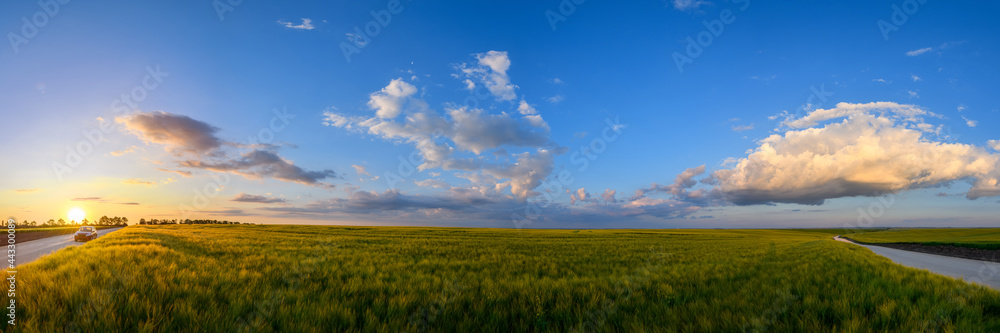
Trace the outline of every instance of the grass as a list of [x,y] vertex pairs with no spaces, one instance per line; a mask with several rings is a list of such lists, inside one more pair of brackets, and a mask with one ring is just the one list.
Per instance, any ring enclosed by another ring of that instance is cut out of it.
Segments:
[[18,269],[18,330],[25,332],[87,331],[104,332],[207,332],[454,331],[497,332],[614,331],[645,332],[713,331],[718,332],[769,331],[823,332],[924,331],[1000,332],[1000,293],[966,282],[898,266],[862,247],[831,240],[835,232],[779,230],[530,230],[380,227],[255,226],[174,225],[170,226],[131,226],[82,246],[68,248]]
[[994,228],[980,228],[958,229],[945,228],[947,229],[892,229],[884,231],[851,234],[850,238],[858,241],[870,243],[901,243],[943,246],[949,245],[954,246],[995,250],[1000,249],[1000,229]]

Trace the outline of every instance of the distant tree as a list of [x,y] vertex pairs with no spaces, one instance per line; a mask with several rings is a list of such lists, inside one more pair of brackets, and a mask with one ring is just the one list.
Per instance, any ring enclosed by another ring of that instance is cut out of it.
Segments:
[[66,223],[66,221],[64,219],[60,218],[57,223],[59,224],[57,225],[65,225]]
[[37,222],[36,221],[32,221],[30,225],[30,226],[34,227],[37,226]]
[[146,224],[146,220],[144,218],[140,218],[139,224],[141,225],[145,225]]
[[121,224],[124,226],[128,226],[128,221],[127,217],[122,217],[121,220]]
[[85,218],[81,221],[82,226],[83,225],[89,225],[90,222]]

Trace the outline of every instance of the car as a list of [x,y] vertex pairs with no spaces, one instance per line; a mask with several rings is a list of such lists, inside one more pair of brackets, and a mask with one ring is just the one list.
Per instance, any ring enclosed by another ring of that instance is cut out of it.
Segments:
[[74,235],[74,241],[87,241],[92,240],[98,237],[98,233],[96,228],[91,226],[81,226],[78,230]]

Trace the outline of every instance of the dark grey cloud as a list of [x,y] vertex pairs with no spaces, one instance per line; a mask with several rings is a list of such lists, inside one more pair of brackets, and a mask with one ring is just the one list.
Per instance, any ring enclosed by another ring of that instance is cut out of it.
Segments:
[[284,203],[288,201],[283,199],[277,198],[271,198],[263,196],[247,194],[248,193],[240,193],[230,201],[240,202],[261,203]]
[[253,150],[244,154],[239,158],[216,162],[209,162],[198,160],[189,160],[179,163],[184,167],[239,174],[249,178],[271,178],[308,185],[321,185],[320,180],[328,178],[336,178],[337,174],[333,170],[307,171],[282,158],[274,152],[263,150]]
[[187,116],[168,113],[160,111],[144,113],[138,113],[128,117],[115,119],[146,142],[167,145],[168,151],[201,154],[213,153],[227,142],[215,136],[219,129],[211,125],[191,118]]
[[[167,151],[173,152],[178,156],[187,158],[179,163],[180,167],[238,174],[251,179],[268,178],[314,186],[333,186],[319,181],[328,178],[337,178],[337,174],[330,169],[315,171],[306,170],[279,156],[276,151],[282,146],[273,144],[242,144],[226,141],[216,136],[219,128],[187,116],[158,111],[135,114],[115,120],[123,124],[129,131],[148,143],[165,145]],[[162,171],[175,173],[188,177],[192,175],[191,171],[158,168]],[[241,149],[251,149],[235,157]]]

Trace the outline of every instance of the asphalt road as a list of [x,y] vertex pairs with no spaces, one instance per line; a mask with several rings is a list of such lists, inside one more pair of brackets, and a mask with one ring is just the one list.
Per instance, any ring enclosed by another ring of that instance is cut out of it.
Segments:
[[984,285],[1000,291],[1000,263],[975,260],[915,252],[877,246],[858,244],[839,237],[833,239],[865,247],[877,254],[887,258],[898,264],[919,269],[925,269],[934,273],[961,279],[965,281]]
[[[68,234],[38,239],[22,243],[17,243],[15,257],[17,266],[29,263],[43,256],[54,252],[66,247],[85,244],[85,242],[75,242],[72,234]],[[108,229],[102,229],[98,230],[98,238],[102,237],[112,232],[122,229],[123,228],[112,228]]]

